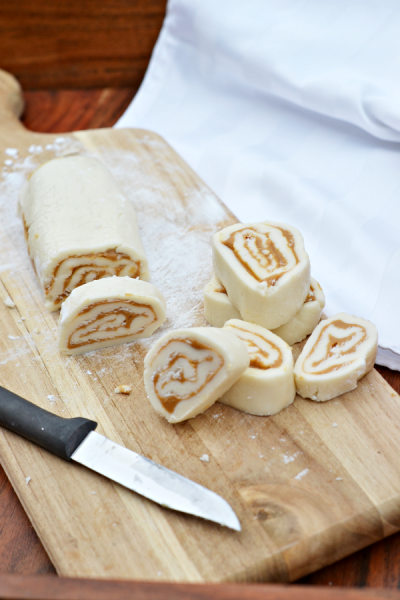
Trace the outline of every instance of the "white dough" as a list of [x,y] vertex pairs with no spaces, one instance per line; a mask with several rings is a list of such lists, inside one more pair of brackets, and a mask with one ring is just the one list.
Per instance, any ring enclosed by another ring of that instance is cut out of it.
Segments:
[[321,321],[307,341],[295,365],[294,373],[297,391],[300,396],[318,401],[326,401],[356,388],[358,380],[373,368],[377,350],[378,339],[376,327],[369,321],[343,313],[339,313],[328,319]]
[[311,278],[309,292],[301,308],[292,319],[278,328],[272,331],[290,345],[300,342],[310,335],[317,325],[320,319],[322,311],[325,305],[325,297],[321,287],[315,279]]
[[293,371],[293,357],[290,347],[280,338],[261,326],[234,319],[225,324],[224,329],[230,331],[246,343],[250,357],[250,366],[233,386],[221,397],[218,401],[237,409],[255,415],[273,415],[290,405],[293,401],[296,394]]
[[[285,324],[271,331],[283,339],[287,344],[292,345],[301,341],[311,334],[318,323],[320,319],[322,311],[325,305],[325,297],[321,287],[315,279],[311,278],[309,292],[302,306],[296,315]],[[223,327],[226,322],[231,319],[242,319],[238,310],[234,307],[229,298],[225,289],[215,276],[204,288],[204,310],[207,321],[212,325],[216,327]]]
[[150,283],[126,277],[117,277],[112,277],[93,281],[74,289],[62,305],[60,316],[58,346],[60,351],[66,354],[75,355],[151,336],[155,330],[165,322],[165,299],[159,290]]
[[229,299],[225,289],[215,276],[214,276],[204,289],[204,312],[207,320],[213,327],[222,327],[228,319],[240,319],[240,313],[232,304]]
[[208,408],[232,386],[248,367],[250,360],[246,344],[232,333],[226,330],[210,327],[198,327],[200,328],[182,329],[171,331],[158,340],[145,357],[144,383],[148,397],[154,409],[171,423],[177,423],[196,416]]
[[213,235],[213,263],[216,276],[227,291],[230,301],[239,311],[244,320],[258,324],[268,329],[274,329],[289,321],[300,309],[308,293],[310,281],[310,265],[308,256],[304,248],[303,238],[296,228],[285,224],[265,221],[261,223],[237,224],[226,228]]
[[20,199],[20,211],[23,219],[29,254],[45,294],[45,307],[52,311],[57,310],[73,288],[93,280],[114,275],[136,277],[147,280],[149,276],[147,261],[141,241],[135,211],[131,201],[127,199],[106,167],[98,159],[82,156],[70,156],[49,161],[35,171],[22,189]]

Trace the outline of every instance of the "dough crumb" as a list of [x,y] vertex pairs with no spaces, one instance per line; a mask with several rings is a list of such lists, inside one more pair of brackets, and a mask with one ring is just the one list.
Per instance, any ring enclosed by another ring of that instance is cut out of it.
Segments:
[[209,462],[209,455],[207,454],[203,454],[199,459],[203,462]]
[[90,375],[93,373],[89,370],[85,372],[87,373],[86,374]]
[[37,326],[33,331],[33,333],[38,334],[40,333],[40,330]]
[[342,481],[343,478],[341,477],[336,477],[336,481]]
[[299,473],[294,477],[297,480],[301,480],[304,476],[308,474],[309,470],[307,467],[306,469],[305,469]]
[[338,427],[338,424],[336,423],[332,423],[332,428]]
[[16,336],[8,335],[8,339],[12,340],[16,340],[19,339],[20,336]]
[[115,388],[114,393],[125,394],[130,394],[132,391],[132,386],[128,385],[120,385]]
[[16,305],[15,304],[9,295],[4,301],[5,306],[6,306],[11,309],[15,308]]
[[55,396],[51,394],[47,396],[47,400],[48,399],[50,403],[54,403],[56,400]]
[[28,477],[25,478],[25,482],[27,486],[29,483],[30,483],[31,479],[32,478],[28,476]]

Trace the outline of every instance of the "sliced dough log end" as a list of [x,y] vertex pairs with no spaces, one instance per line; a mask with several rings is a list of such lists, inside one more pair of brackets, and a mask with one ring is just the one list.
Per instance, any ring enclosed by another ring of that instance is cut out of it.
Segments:
[[372,369],[375,361],[378,344],[378,339],[376,327],[370,321],[344,313],[338,313],[331,318],[321,321],[307,341],[296,363],[294,371],[297,392],[300,396],[317,401],[324,401],[332,399],[356,388],[358,380]]
[[[283,339],[287,344],[292,345],[303,340],[310,335],[318,323],[320,319],[322,311],[325,305],[325,297],[321,287],[315,279],[311,278],[308,294],[302,306],[296,315],[286,323],[271,332]],[[242,319],[240,312],[233,306],[224,287],[219,281],[215,275],[204,289],[204,310],[206,318],[210,324],[216,327],[223,327],[226,322],[231,319]]]
[[268,329],[275,329],[290,320],[300,309],[308,293],[310,280],[310,265],[309,258],[304,248],[303,238],[297,229],[285,224],[265,221],[246,225],[238,224],[226,228],[214,234],[212,242],[213,250],[213,265],[216,276],[228,292],[229,298],[234,307],[238,309],[243,319],[260,325]]
[[182,329],[169,332],[157,341],[145,357],[144,383],[149,400],[156,411],[171,423],[176,423],[192,418],[206,410],[232,386],[247,368],[249,364],[249,356],[246,345],[232,333],[221,329],[200,327],[189,329]]
[[63,304],[60,316],[58,346],[60,351],[66,354],[75,355],[151,336],[165,321],[165,300],[160,291],[150,283],[126,277],[112,277],[106,279],[96,280],[75,289]]
[[325,305],[325,297],[321,287],[317,281],[311,277],[310,282],[310,287],[309,292],[301,308],[292,319],[278,328],[272,331],[290,345],[303,341],[307,336],[311,334],[317,325],[320,319],[322,311]]
[[246,343],[250,357],[250,366],[240,378],[225,394],[219,401],[239,410],[255,415],[273,415],[290,405],[294,400],[296,393],[293,372],[293,359],[291,349],[283,340],[261,326],[238,320],[230,320],[223,327],[230,331]]
[[225,289],[215,276],[214,276],[204,289],[204,312],[207,320],[213,327],[223,327],[226,321],[233,319],[240,319],[241,317],[239,312],[232,304],[229,299]]

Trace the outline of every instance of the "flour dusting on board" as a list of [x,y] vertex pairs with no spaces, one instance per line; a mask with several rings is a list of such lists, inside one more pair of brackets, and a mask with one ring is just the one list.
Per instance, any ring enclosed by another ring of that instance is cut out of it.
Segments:
[[136,209],[143,243],[149,263],[151,282],[158,287],[165,297],[167,305],[167,322],[150,338],[141,340],[142,345],[151,346],[158,337],[170,329],[191,327],[203,323],[203,288],[212,276],[211,236],[226,218],[226,211],[209,189],[204,186],[193,187],[190,192],[180,193],[173,183],[174,174],[180,170],[180,164],[160,163],[160,168],[171,177],[155,177],[137,155],[130,152],[115,150],[102,152],[102,159],[133,203]]
[[[103,149],[99,158],[109,168],[127,196],[133,203],[136,209],[143,243],[149,263],[151,282],[158,287],[165,297],[167,304],[167,321],[152,337],[139,341],[147,350],[158,337],[170,329],[184,328],[205,324],[203,313],[203,288],[212,276],[211,237],[226,220],[228,214],[210,190],[196,180],[189,192],[187,185],[182,192],[173,181],[188,175],[179,163],[168,162],[163,156],[165,143],[145,137],[139,143],[151,145],[157,159],[150,161],[145,153],[128,151]],[[32,145],[18,153],[9,151],[3,156],[7,161],[3,169],[0,185],[0,214],[3,225],[0,232],[0,243],[2,248],[7,250],[7,259],[0,267],[0,272],[32,271],[25,243],[22,224],[17,212],[17,203],[20,190],[30,174],[42,163],[52,158],[75,153],[88,154],[75,139],[59,137],[49,145]],[[94,352],[85,355],[100,371],[107,362],[107,367],[111,368],[127,361],[135,363],[137,342],[114,347],[109,351]],[[24,343],[16,353],[16,347],[0,356],[0,362],[5,363],[28,350]],[[50,352],[57,351],[54,338],[49,340]],[[155,164],[160,175],[154,175]],[[84,357],[75,359],[79,363],[84,361]]]

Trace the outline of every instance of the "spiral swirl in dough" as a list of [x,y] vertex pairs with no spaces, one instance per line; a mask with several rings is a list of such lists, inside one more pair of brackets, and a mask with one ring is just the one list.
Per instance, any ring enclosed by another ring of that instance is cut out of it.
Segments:
[[369,321],[343,313],[338,314],[326,320],[320,322],[308,340],[296,363],[294,372],[297,390],[301,396],[319,401],[328,400],[355,388],[359,379],[373,368],[376,355],[378,341],[376,327]]
[[289,346],[280,338],[271,332],[260,326],[239,320],[233,319],[226,322],[224,328],[232,332],[246,343],[250,358],[250,363],[249,367],[237,382],[225,393],[220,402],[254,415],[270,415],[275,414],[292,403],[295,397],[295,388],[293,372],[293,357]]
[[240,313],[244,320],[258,324],[268,329],[274,329],[289,321],[300,309],[308,293],[310,281],[310,265],[308,256],[305,251],[302,236],[294,227],[284,224],[265,221],[246,225],[238,224],[226,228],[213,235],[213,263],[216,276],[226,290],[232,304]]
[[149,283],[125,277],[113,277],[107,279],[97,280],[76,288],[67,299],[62,306],[60,317],[58,346],[60,351],[67,354],[74,355],[150,336],[165,320],[165,301],[162,295],[156,287]]
[[155,410],[170,422],[175,423],[191,418],[207,409],[234,383],[247,368],[250,360],[245,343],[230,332],[215,328],[193,328],[172,331],[166,334],[156,342],[145,358],[144,382],[148,397]]

